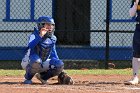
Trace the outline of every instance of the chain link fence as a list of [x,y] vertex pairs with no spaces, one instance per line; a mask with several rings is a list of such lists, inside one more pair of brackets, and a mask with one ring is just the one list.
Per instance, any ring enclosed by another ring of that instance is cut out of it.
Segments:
[[[21,60],[24,54],[23,52],[26,46],[27,48],[28,37],[31,33],[36,25],[36,19],[41,16],[45,15],[52,16],[54,19],[56,24],[55,33],[58,39],[57,44],[57,48],[58,54],[62,60],[66,60],[82,62],[87,62],[95,63],[95,64],[90,67],[96,68],[100,63],[104,64],[112,62],[118,65],[118,62],[122,66],[126,65],[131,65],[130,61],[132,57],[132,42],[133,32],[135,28],[135,23],[133,19],[129,15],[129,9],[131,4],[131,0],[0,0],[1,4],[0,3],[1,10],[0,19],[0,60]],[[108,30],[109,37],[107,37],[107,25],[109,26],[109,32]],[[107,20],[107,15],[109,18],[109,24],[107,24]],[[84,67],[88,67],[85,64]],[[109,4],[109,6],[106,5]],[[108,66],[105,67],[108,68]],[[123,68],[119,67],[117,68]],[[129,66],[124,66],[127,67]]]

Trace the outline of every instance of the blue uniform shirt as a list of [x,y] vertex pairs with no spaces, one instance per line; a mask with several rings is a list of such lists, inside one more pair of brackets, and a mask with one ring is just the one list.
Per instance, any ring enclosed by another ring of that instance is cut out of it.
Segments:
[[43,61],[44,61],[49,58],[52,59],[50,58],[55,58],[59,59],[56,51],[56,46],[55,46],[57,39],[55,35],[50,36],[52,37],[46,38],[45,39],[40,37],[38,29],[34,28],[34,32],[31,34],[29,38],[29,42],[28,46],[31,50],[30,52],[30,56],[33,60],[37,60],[39,58]]

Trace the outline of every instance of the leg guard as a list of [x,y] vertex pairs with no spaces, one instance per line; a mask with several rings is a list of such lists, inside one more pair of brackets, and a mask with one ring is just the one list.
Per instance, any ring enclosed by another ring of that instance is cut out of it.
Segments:
[[27,64],[26,70],[25,79],[30,80],[31,80],[36,73],[38,73],[42,72],[42,67],[40,63],[35,62],[35,64],[34,62],[31,66],[30,63],[28,66]]
[[28,49],[27,52],[23,58],[21,64],[22,68],[26,70],[26,67],[29,63],[29,59],[30,49]]
[[41,72],[40,74],[42,79],[44,80],[48,80],[50,78],[60,74],[63,70],[64,66],[64,64],[61,60],[54,58],[53,57],[50,61],[49,69],[50,68],[47,72]]
[[30,80],[31,80],[36,73],[40,73],[42,70],[41,59],[36,55],[32,55],[30,58],[30,62],[27,66],[26,69],[25,79]]
[[35,74],[33,73],[31,73],[31,65],[29,63],[26,68],[26,72],[24,76],[26,78],[24,79],[31,80]]
[[54,75],[59,75],[62,71],[64,67],[64,63],[60,60],[55,58],[52,58],[50,61],[50,67],[49,65],[50,71],[51,69]]
[[26,56],[22,59],[21,66],[25,71],[26,69],[26,67],[29,63],[29,58]]

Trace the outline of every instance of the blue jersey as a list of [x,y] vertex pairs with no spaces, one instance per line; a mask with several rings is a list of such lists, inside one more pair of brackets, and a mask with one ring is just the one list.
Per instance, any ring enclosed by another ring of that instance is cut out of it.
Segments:
[[55,58],[59,59],[56,51],[56,46],[55,46],[57,39],[55,35],[53,35],[50,37],[46,38],[42,38],[40,37],[38,29],[34,28],[34,32],[31,34],[29,38],[29,42],[28,46],[31,50],[30,51],[30,56],[36,54],[34,55],[38,55],[42,60],[43,61],[44,61],[49,58],[51,59],[52,57]]

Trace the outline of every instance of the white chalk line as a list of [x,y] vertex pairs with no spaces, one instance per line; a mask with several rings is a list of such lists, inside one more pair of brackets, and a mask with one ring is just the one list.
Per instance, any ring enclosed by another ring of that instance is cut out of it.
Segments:
[[140,90],[140,88],[136,87],[132,88],[133,87],[124,87],[124,89],[131,90]]

